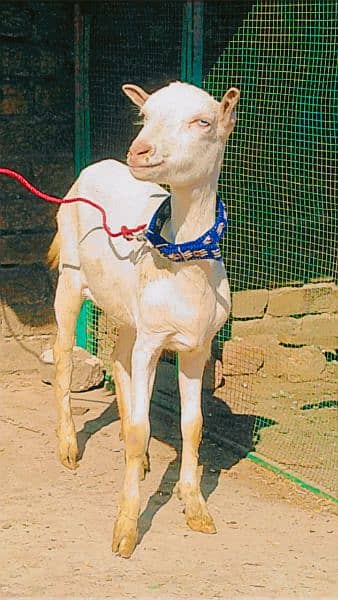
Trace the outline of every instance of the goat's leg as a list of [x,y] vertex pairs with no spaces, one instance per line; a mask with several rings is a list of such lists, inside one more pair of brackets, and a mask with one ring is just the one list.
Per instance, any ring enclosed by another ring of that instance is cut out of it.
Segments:
[[77,460],[78,450],[75,427],[72,416],[70,401],[70,389],[72,370],[72,353],[76,321],[81,305],[81,288],[78,273],[70,273],[63,271],[59,277],[54,305],[58,329],[54,348],[55,372],[55,391],[58,413],[58,424],[57,428],[58,444],[58,453],[62,464],[68,468],[73,469],[77,468]]
[[[131,357],[133,346],[135,342],[135,330],[128,328],[120,328],[114,352],[114,380],[116,391],[116,396],[121,423],[120,438],[125,442],[125,431],[129,422],[131,407]],[[143,469],[140,475],[141,479],[144,479],[145,475],[150,469],[148,452],[146,452],[143,462]]]
[[140,502],[139,481],[142,474],[144,459],[148,447],[150,431],[149,416],[149,406],[157,361],[160,353],[154,346],[150,346],[143,340],[136,340],[132,355],[132,386],[130,418],[125,428],[126,458],[126,469],[123,489],[120,499],[118,513],[114,528],[112,549],[122,557],[129,558],[135,548],[138,533],[137,524],[140,508]]
[[121,423],[120,438],[121,439],[125,440],[125,429],[128,422],[131,408],[131,358],[132,350],[135,340],[135,331],[129,328],[120,328],[114,351],[114,360],[113,373],[116,392],[116,396]]
[[203,421],[201,407],[202,376],[209,353],[209,348],[198,351],[179,353],[179,382],[181,401],[181,427],[183,444],[182,449],[182,460],[180,472],[180,477],[177,487],[178,496],[185,504],[185,516],[188,526],[194,530],[206,533],[216,533],[216,529],[212,518],[208,510],[200,489],[200,479],[198,465],[198,454],[202,433],[202,425]]

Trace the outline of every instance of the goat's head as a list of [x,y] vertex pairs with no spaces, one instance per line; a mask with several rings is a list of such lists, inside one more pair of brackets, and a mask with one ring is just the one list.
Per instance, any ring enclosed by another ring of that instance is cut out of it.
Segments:
[[187,83],[175,82],[149,95],[141,88],[135,85],[127,84],[123,86],[123,91],[140,109],[140,115],[143,120],[143,127],[129,148],[127,163],[132,173],[136,178],[179,187],[194,185],[213,177],[218,177],[222,162],[225,144],[235,125],[236,119],[236,107],[240,94],[238,89],[230,88],[225,94],[221,102],[217,101],[205,91]]

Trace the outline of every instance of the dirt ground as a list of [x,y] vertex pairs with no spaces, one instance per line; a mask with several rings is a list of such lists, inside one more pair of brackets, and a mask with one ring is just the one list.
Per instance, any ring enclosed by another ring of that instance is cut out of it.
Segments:
[[177,449],[179,445],[178,423],[162,410],[155,407],[152,412],[151,471],[142,485],[143,506],[140,521],[140,539],[134,554],[128,561],[111,554],[112,529],[124,467],[123,449],[118,435],[119,427],[114,398],[103,389],[72,395],[82,458],[76,473],[68,472],[58,463],[55,453],[55,412],[52,389],[40,382],[38,376],[13,375],[0,381],[0,468],[1,472],[0,555],[0,597],[42,597],[168,599],[321,598],[338,598],[336,574],[337,554],[336,519],[334,505],[259,467],[247,459],[239,459],[205,439],[200,453],[203,466],[202,488],[218,529],[217,535],[208,536],[187,530],[181,505],[173,492],[178,473]]
[[337,457],[337,412],[338,362],[330,363],[321,376],[309,381],[291,382],[282,377],[274,377],[262,371],[254,375],[248,376],[227,377],[224,386],[217,389],[214,395],[225,403],[233,414],[255,417],[253,431],[242,430],[242,440],[239,440],[238,431],[228,432],[228,437],[238,441],[250,449],[250,444],[254,439],[255,450],[295,475],[332,495],[337,497],[338,483],[338,472],[335,468]]

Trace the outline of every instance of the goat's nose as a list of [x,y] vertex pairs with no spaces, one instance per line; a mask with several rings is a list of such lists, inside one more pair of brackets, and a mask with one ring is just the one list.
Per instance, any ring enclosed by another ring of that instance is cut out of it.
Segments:
[[153,155],[155,152],[155,146],[144,140],[134,140],[129,149],[128,155],[129,153],[130,157],[133,157],[145,155]]

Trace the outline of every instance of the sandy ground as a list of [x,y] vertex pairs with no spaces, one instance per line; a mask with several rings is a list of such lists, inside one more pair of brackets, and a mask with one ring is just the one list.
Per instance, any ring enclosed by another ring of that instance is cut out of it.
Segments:
[[119,429],[114,398],[102,389],[74,395],[73,403],[82,456],[79,469],[74,473],[66,471],[58,462],[55,453],[55,413],[52,389],[40,382],[37,376],[27,378],[15,374],[0,382],[0,458],[1,480],[0,547],[0,597],[44,597],[165,599],[310,598],[338,598],[338,587],[335,573],[337,562],[336,518],[333,505],[244,459],[240,460],[206,440],[203,444],[201,459],[204,468],[202,487],[218,529],[217,535],[208,536],[190,531],[185,524],[182,506],[173,492],[178,472],[177,450],[179,446],[178,425],[165,413],[157,408],[152,411],[151,472],[142,484],[143,507],[140,522],[140,539],[134,554],[128,561],[111,554],[112,529],[124,467],[123,449],[118,435]]

